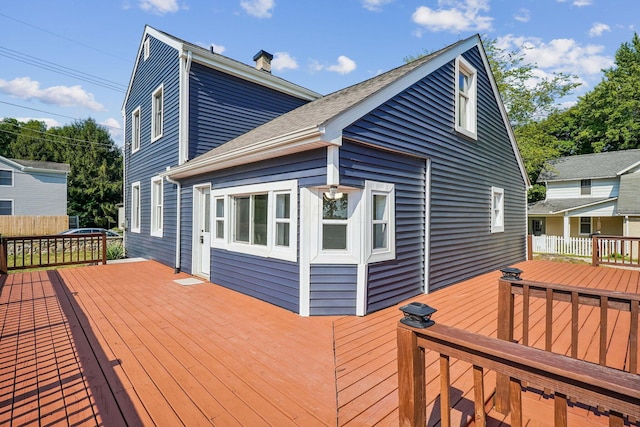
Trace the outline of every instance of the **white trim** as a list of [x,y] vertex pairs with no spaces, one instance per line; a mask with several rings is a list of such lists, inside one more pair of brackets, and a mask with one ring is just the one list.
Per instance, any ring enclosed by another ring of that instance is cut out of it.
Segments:
[[[590,235],[593,231],[593,217],[591,216],[579,216],[578,219],[578,234],[581,235]],[[582,232],[582,219],[584,218],[588,218],[589,220],[589,232],[587,233]]]
[[0,201],[7,201],[11,202],[11,213],[8,215],[0,215],[1,216],[9,216],[14,215],[15,209],[15,203],[14,199],[0,199]]
[[[151,107],[151,141],[152,143],[159,139],[163,136],[164,126],[164,114],[165,110],[164,93],[164,84],[162,83],[152,92]],[[160,117],[160,129],[158,134],[155,134],[156,120],[157,111],[156,102],[159,93],[162,105]]]
[[[504,232],[504,220],[505,222],[504,213],[504,202],[505,196],[504,189],[491,186],[491,200],[490,204],[491,210],[491,233]],[[495,205],[497,194],[499,197],[498,206]],[[496,216],[496,210],[498,211]]]
[[[211,264],[209,267],[209,272],[208,276],[203,270],[202,265],[202,254],[200,251],[199,235],[200,233],[196,231],[200,225],[198,220],[200,219],[202,209],[202,190],[209,190],[210,200],[212,199],[211,183],[204,183],[202,184],[193,185],[192,204],[192,219],[191,223],[192,237],[192,254],[191,269],[193,274],[208,278],[209,280],[211,273]],[[211,244],[207,245],[203,245],[202,250],[206,250],[210,251]],[[209,220],[211,221],[211,208],[209,212],[210,217]],[[209,232],[211,233],[211,223]],[[209,264],[210,264],[210,256],[209,258]]]
[[[393,184],[371,181],[365,181],[365,210],[364,227],[367,227],[363,231],[365,254],[365,262],[370,263],[391,260],[396,258],[395,218],[396,214],[395,203],[395,187]],[[387,247],[383,249],[373,249],[373,227],[374,223],[373,214],[373,199],[374,195],[382,195],[387,197],[386,211],[385,213],[387,228]]]
[[[223,249],[227,249],[227,232],[226,228],[228,220],[227,213],[227,201],[225,195],[217,196],[211,195],[212,203],[212,228],[211,247],[215,247]],[[222,231],[223,235],[220,239],[217,236],[217,225],[218,221],[222,221],[223,227]],[[221,201],[223,205],[222,216],[218,216],[217,211],[217,201]]]
[[340,155],[339,146],[327,146],[327,185],[339,185],[340,178],[339,169],[340,162],[339,164]]
[[622,175],[639,166],[640,166],[640,161],[639,161],[618,172],[616,175],[618,176]]
[[[212,200],[223,197],[225,201],[225,236],[223,240],[211,239],[213,247],[221,249],[263,257],[279,259],[296,262],[297,258],[298,203],[297,180],[290,180],[269,183],[249,185],[211,190]],[[268,194],[267,242],[266,246],[237,242],[233,239],[234,217],[233,197],[256,195],[254,194]],[[276,194],[290,193],[290,233],[289,248],[275,245],[276,232],[275,209]]]
[[[133,233],[141,233],[141,202],[142,198],[140,181],[136,181],[131,184],[131,209],[130,214],[131,218],[130,231]],[[138,200],[134,200],[134,188],[138,188],[137,189]],[[137,223],[137,227],[133,226]],[[136,217],[134,219],[134,212]],[[135,213],[134,211],[135,207]]]
[[[142,121],[141,110],[141,106],[136,107],[131,114],[131,126],[132,124],[131,133],[131,152],[132,154],[140,150],[141,146],[141,125]],[[134,118],[137,114],[138,119],[137,134],[136,136],[134,126],[136,122]],[[137,149],[134,143],[137,139]]]
[[150,56],[150,39],[151,38],[147,37],[144,39],[143,46],[143,60],[146,61]]
[[[477,107],[477,70],[467,61],[461,55],[455,58],[455,120],[455,127],[456,131],[472,139],[477,140],[477,116],[478,112]],[[468,91],[462,92],[467,98],[467,103],[464,109],[464,113],[467,123],[463,126],[459,126],[459,118],[463,111],[460,102],[460,96],[461,92],[459,84],[459,77],[461,74],[466,76],[469,81],[469,86]]]
[[179,71],[179,112],[179,156],[178,165],[182,164],[189,160],[188,150],[189,144],[189,76],[192,60],[192,52],[187,50],[186,54],[181,56]]
[[2,168],[0,171],[9,171],[11,175],[11,184],[9,185],[4,184],[0,184],[0,187],[6,188],[15,186],[15,170],[13,169],[6,169]]
[[[300,285],[299,304],[299,314],[302,316],[310,316],[310,276],[311,272],[310,261],[310,255],[311,251],[310,246],[311,240],[309,237],[313,235],[315,228],[313,220],[309,221],[309,215],[301,215],[299,219],[299,225],[300,229],[299,236],[299,245],[300,249],[299,256],[299,281]],[[300,212],[312,212],[312,197],[314,197],[311,190],[307,188],[300,188]]]
[[359,263],[357,266],[357,273],[356,296],[356,316],[366,316],[367,300],[367,285],[368,269],[368,265],[364,263]]
[[427,294],[430,292],[430,278],[429,280],[430,272],[430,251],[431,247],[430,245],[431,241],[430,226],[430,211],[431,205],[430,201],[431,189],[431,160],[426,158],[425,165],[425,192],[424,196],[425,204],[425,231],[424,264],[423,268],[424,280],[424,293]]
[[[150,190],[151,188],[150,224],[150,235],[156,237],[163,237],[164,209],[164,194],[163,177],[156,176],[151,178],[151,183]],[[155,213],[159,206],[162,215],[159,220],[160,224],[156,224],[157,218]],[[159,185],[160,201],[156,200],[156,185]]]

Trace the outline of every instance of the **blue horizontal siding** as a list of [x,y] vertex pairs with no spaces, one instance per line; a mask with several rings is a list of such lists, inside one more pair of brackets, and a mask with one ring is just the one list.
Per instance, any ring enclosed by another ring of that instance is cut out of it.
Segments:
[[190,72],[189,95],[190,112],[189,135],[190,143],[189,158],[193,158],[210,150],[284,113],[303,105],[306,101],[210,68],[202,64],[193,62]]
[[310,315],[356,315],[356,307],[357,266],[353,265],[324,265],[316,264],[311,266],[310,281]]
[[[526,190],[509,137],[478,50],[474,48],[463,55],[478,70],[478,140],[470,140],[454,131],[454,61],[437,70],[351,125],[342,133],[345,137],[383,148],[431,159],[430,211],[429,216],[430,239],[428,275],[431,289],[442,287],[521,261],[525,258],[526,212]],[[490,229],[490,186],[499,187],[505,189],[505,233],[492,233]],[[411,211],[398,212],[398,218],[410,219]],[[378,274],[376,266],[371,266],[369,276]]]

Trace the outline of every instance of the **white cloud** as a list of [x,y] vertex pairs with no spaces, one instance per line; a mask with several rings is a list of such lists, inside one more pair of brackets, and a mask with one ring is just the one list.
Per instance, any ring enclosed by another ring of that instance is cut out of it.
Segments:
[[94,111],[100,111],[104,110],[104,106],[96,101],[93,94],[84,90],[80,85],[72,86],[54,86],[47,88],[41,89],[39,82],[32,80],[28,77],[20,77],[11,81],[7,81],[0,79],[0,92],[22,99],[35,99],[47,104],[56,105],[64,107],[77,106],[90,109]]
[[26,123],[32,120],[38,121],[40,122],[44,122],[47,128],[48,130],[49,128],[62,126],[61,125],[57,120],[50,118],[45,118],[25,117],[16,117],[16,119],[20,122]]
[[529,21],[530,19],[530,11],[527,9],[521,8],[518,12],[514,17],[517,21],[525,23]]
[[291,57],[289,53],[285,52],[276,52],[273,59],[271,64],[273,69],[277,71],[281,71],[287,69],[297,69],[298,65],[295,59]]
[[573,3],[573,5],[579,7],[588,6],[592,4],[592,0],[574,0]]
[[275,6],[275,0],[242,0],[240,3],[241,7],[250,15],[260,18],[270,18],[272,15],[272,10]]
[[215,53],[221,54],[226,50],[225,46],[216,44],[215,43],[211,43],[209,46],[212,48]]
[[143,10],[151,12],[157,14],[161,15],[169,12],[173,13],[178,11],[180,9],[177,3],[177,0],[139,0],[139,7]]
[[349,58],[343,55],[338,57],[338,62],[337,64],[326,67],[327,70],[341,74],[347,74],[355,70],[357,66],[355,62]]
[[437,11],[426,6],[421,6],[416,9],[412,16],[412,20],[417,24],[425,27],[431,31],[448,31],[452,32],[469,31],[488,31],[492,29],[492,24],[493,18],[480,13],[489,11],[489,0],[439,0]]
[[589,36],[591,37],[595,37],[600,36],[606,31],[611,31],[610,27],[606,24],[595,22],[597,23],[594,23],[589,32]]
[[111,117],[101,122],[101,124],[105,126],[109,133],[110,133],[111,137],[118,146],[123,146],[124,142],[124,133],[119,120]]
[[530,37],[516,37],[512,35],[497,38],[497,46],[503,50],[514,51],[521,49],[526,63],[535,64],[544,72],[561,72],[578,75],[578,77],[584,80],[601,75],[601,69],[613,66],[613,59],[602,54],[604,47],[600,45],[582,45],[572,39],[554,39],[548,42],[543,42],[540,38]]
[[382,10],[382,6],[386,4],[388,4],[396,0],[362,0],[363,7],[369,11],[378,12]]

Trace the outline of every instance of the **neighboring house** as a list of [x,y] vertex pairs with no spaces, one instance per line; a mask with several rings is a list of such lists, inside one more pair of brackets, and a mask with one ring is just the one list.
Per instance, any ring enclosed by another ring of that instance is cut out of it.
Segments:
[[67,178],[70,171],[70,165],[51,162],[11,159],[0,156],[0,215],[57,216],[67,215]]
[[640,236],[640,149],[628,150],[564,157],[548,162],[539,176],[538,183],[546,183],[546,199],[530,205],[528,209],[530,235],[553,235],[567,237],[588,237],[593,233],[618,236]]
[[526,250],[526,174],[479,37],[474,36],[364,82],[323,97],[269,74],[270,55],[262,51],[254,58],[259,71],[146,26],[122,112],[126,123],[125,165],[126,245],[128,255],[152,258],[215,283],[264,300],[303,315],[352,314],[363,315],[409,298],[525,259]]

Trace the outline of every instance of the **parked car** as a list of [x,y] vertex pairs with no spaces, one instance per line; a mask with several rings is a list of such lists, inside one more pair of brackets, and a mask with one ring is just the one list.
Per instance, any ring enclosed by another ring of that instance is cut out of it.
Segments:
[[57,234],[63,235],[76,234],[83,234],[100,233],[105,232],[107,237],[122,237],[121,235],[113,231],[102,228],[77,228],[73,229],[70,229],[63,231]]

